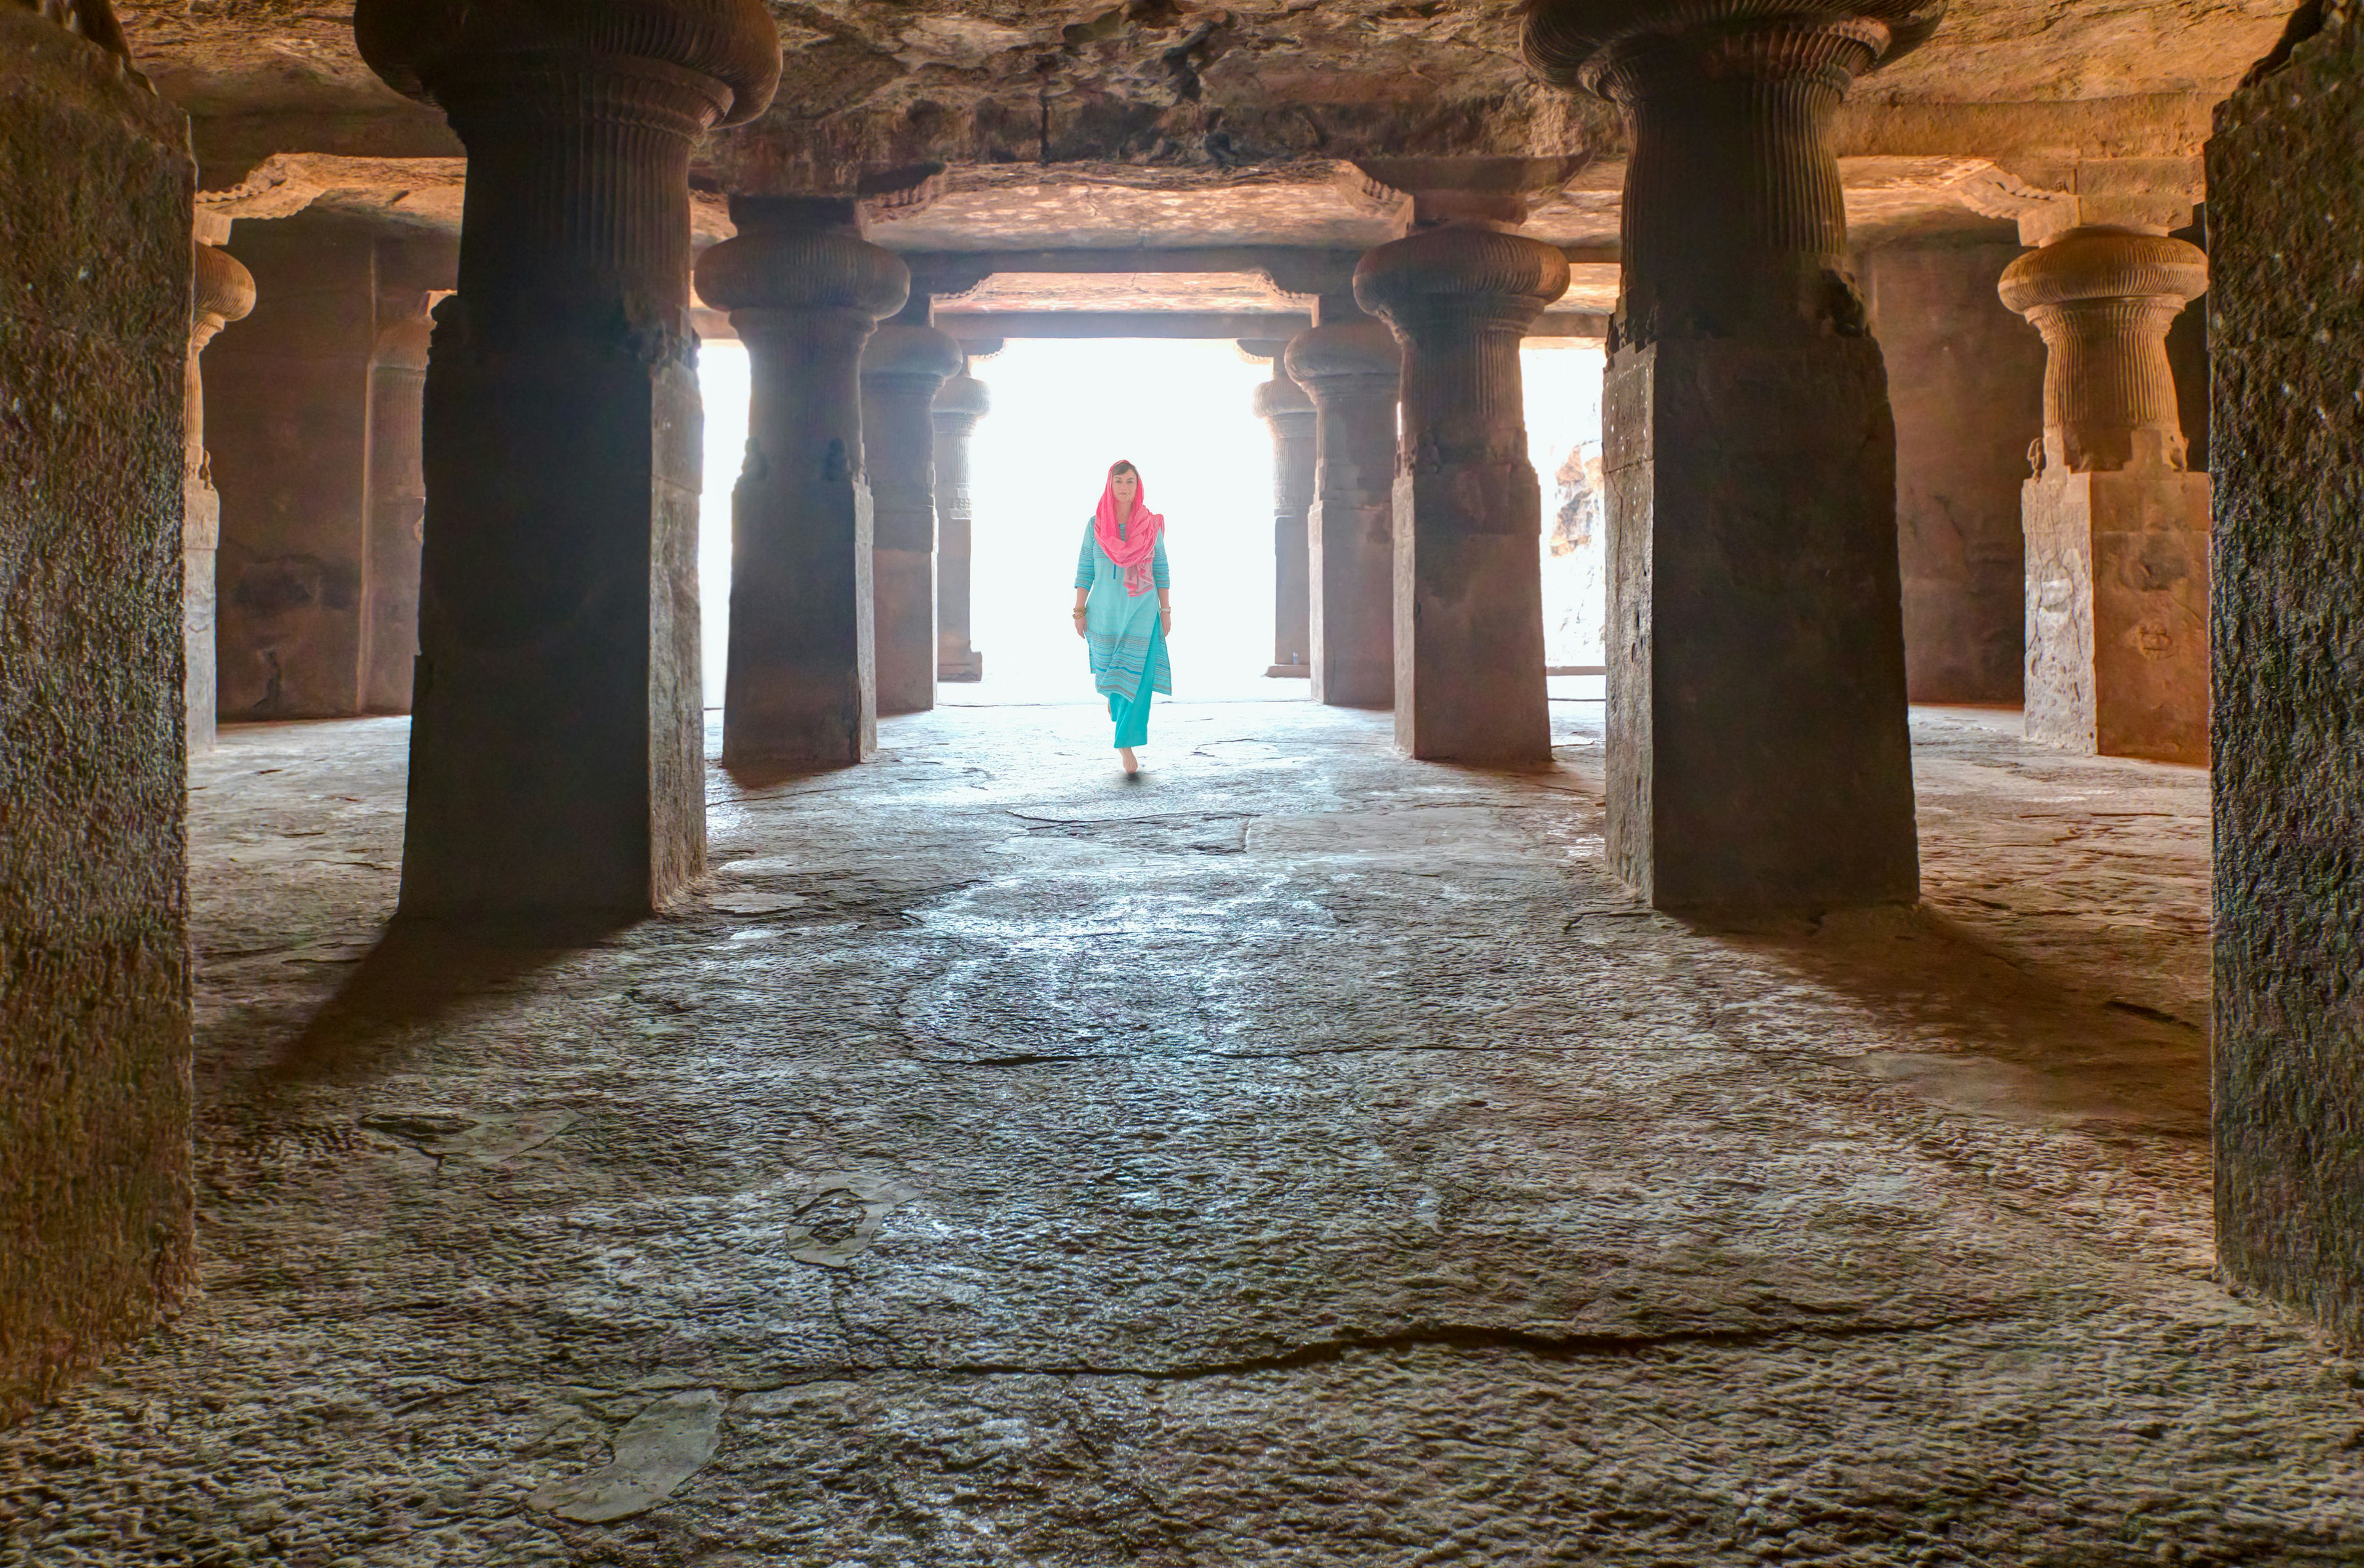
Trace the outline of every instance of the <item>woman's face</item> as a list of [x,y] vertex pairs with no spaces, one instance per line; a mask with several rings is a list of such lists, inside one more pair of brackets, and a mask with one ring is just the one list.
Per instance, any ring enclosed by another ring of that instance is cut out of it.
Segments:
[[1139,491],[1139,477],[1131,470],[1119,470],[1111,475],[1111,491],[1116,503],[1121,509],[1129,510]]

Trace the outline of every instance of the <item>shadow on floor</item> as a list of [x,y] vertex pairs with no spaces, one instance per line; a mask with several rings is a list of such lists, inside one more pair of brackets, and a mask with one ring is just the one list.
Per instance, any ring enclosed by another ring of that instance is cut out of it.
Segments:
[[1784,963],[1806,978],[1848,995],[1903,1047],[1868,1054],[1867,1069],[1960,1109],[2030,1121],[2112,1126],[2204,1141],[2210,1134],[2210,1079],[2206,1035],[2180,1020],[2077,990],[1989,943],[1926,905],[1849,912],[1782,926],[1732,927],[1693,921],[1700,934]]
[[601,946],[636,923],[627,918],[521,924],[394,920],[335,992],[280,1050],[267,1070],[269,1077],[301,1082],[371,1075],[420,1033],[472,998],[520,989],[581,950]]

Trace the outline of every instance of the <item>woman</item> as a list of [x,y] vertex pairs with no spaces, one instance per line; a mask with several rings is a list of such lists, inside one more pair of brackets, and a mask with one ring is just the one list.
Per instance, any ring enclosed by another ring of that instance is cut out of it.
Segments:
[[1087,642],[1090,666],[1098,690],[1108,695],[1116,747],[1125,776],[1137,776],[1140,765],[1133,748],[1144,744],[1153,691],[1173,695],[1165,639],[1171,627],[1168,572],[1163,539],[1164,517],[1146,509],[1139,472],[1129,461],[1113,463],[1094,516],[1084,535],[1076,580],[1075,628]]

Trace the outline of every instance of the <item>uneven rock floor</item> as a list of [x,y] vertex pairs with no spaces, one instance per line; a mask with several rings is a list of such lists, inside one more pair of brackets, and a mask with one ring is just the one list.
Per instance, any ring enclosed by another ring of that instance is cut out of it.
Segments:
[[379,936],[396,888],[405,727],[396,720],[236,729],[200,771],[195,806],[203,1295],[177,1323],[0,1441],[0,1561],[11,1564],[1066,1565],[2354,1562],[2364,1559],[2364,1373],[2211,1276],[2204,1065],[2206,792],[2198,771],[2067,759],[2020,746],[2005,715],[1917,714],[1925,906],[1767,930],[1709,930],[1639,909],[1602,871],[1598,708],[1560,707],[1561,765],[1514,775],[1398,761],[1383,717],[1276,702],[1162,707],[1144,784],[1119,785],[1088,708],[966,708],[886,723],[874,765],[757,788],[712,775],[713,877],[676,916],[569,944]]

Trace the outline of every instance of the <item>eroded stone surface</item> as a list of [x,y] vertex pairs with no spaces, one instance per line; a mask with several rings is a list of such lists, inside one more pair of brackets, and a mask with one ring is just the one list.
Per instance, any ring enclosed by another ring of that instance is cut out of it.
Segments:
[[191,1192],[186,1135],[190,993],[184,828],[185,468],[183,426],[193,303],[190,183],[183,118],[124,72],[121,58],[25,6],[0,6],[0,1420],[171,1307],[190,1277]]
[[[1384,716],[1284,703],[1164,707],[1143,785],[1120,789],[1092,708],[953,709],[885,724],[875,762],[752,792],[709,772],[717,895],[777,894],[776,910],[742,914],[702,891],[675,915],[573,948],[372,942],[393,903],[404,723],[231,729],[195,793],[205,1294],[184,1318],[0,1441],[1,1562],[51,1565],[223,1560],[384,1563],[1528,1563],[2345,1561],[2364,1549],[2364,1407],[2348,1362],[2211,1278],[2204,1042],[2206,782],[2199,771],[2031,750],[1997,716],[1924,711],[1917,727],[1927,909],[1722,933],[1645,912],[1603,873],[1599,710],[1556,704],[1557,766],[1506,775],[1397,761]],[[727,1401],[712,1461],[642,1515],[593,1526],[527,1507],[537,1489],[600,1469],[652,1400],[708,1388]],[[365,1118],[531,1118],[574,1119],[497,1163],[421,1157]],[[867,1247],[816,1262],[797,1249],[852,1240],[892,1186]]]

